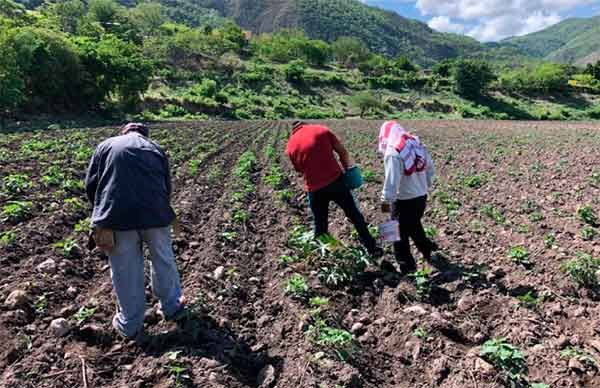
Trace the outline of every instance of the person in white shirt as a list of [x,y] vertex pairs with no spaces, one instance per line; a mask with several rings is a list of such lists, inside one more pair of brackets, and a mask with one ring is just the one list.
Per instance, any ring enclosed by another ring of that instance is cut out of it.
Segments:
[[429,153],[418,137],[409,133],[395,121],[388,121],[383,124],[380,130],[378,152],[384,156],[385,172],[385,178],[382,196],[382,211],[392,213],[392,218],[399,221],[401,241],[394,243],[394,255],[400,266],[401,273],[409,273],[416,270],[416,263],[411,251],[409,238],[411,238],[425,259],[429,260],[433,251],[437,249],[437,245],[428,239],[424,230],[421,220],[425,212],[428,192],[433,183],[434,173],[434,163]]

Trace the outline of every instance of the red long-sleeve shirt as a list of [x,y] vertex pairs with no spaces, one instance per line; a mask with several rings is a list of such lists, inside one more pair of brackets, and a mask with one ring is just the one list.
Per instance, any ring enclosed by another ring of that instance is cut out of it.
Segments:
[[305,124],[294,129],[289,139],[287,146],[287,153],[295,169],[299,172],[303,174],[305,182],[305,190],[309,192],[313,192],[323,188],[334,182],[342,174],[342,170],[337,160],[334,155],[334,149],[339,147],[339,140],[326,126]]

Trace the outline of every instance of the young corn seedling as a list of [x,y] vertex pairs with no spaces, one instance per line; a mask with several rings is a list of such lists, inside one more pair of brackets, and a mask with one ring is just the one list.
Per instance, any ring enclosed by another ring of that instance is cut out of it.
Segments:
[[508,255],[510,259],[514,261],[515,263],[527,266],[531,265],[531,263],[529,259],[530,255],[528,251],[525,247],[521,246],[517,246],[510,248]]
[[420,300],[426,299],[430,295],[431,291],[430,275],[432,274],[432,269],[427,267],[416,271],[408,276],[415,279],[417,294]]
[[599,225],[598,224],[598,220],[594,210],[591,206],[587,205],[587,206],[580,207],[577,211],[577,214],[580,220],[589,225],[594,227]]
[[84,306],[78,310],[78,312],[73,315],[73,318],[78,326],[82,325],[85,322],[92,318],[95,313],[97,309],[96,307],[88,308]]
[[28,218],[32,215],[33,206],[32,202],[22,201],[10,201],[5,205],[4,205],[0,214],[3,222],[7,222],[15,223],[26,220]]
[[593,357],[582,349],[577,347],[568,347],[559,353],[561,357],[567,359],[575,359],[579,361],[587,366],[597,369],[599,366],[596,361],[594,357]]
[[164,366],[169,373],[175,380],[175,387],[182,387],[185,383],[191,379],[188,369],[185,364],[180,357],[181,351],[170,351],[165,354],[169,362]]
[[583,240],[590,241],[594,240],[598,233],[596,229],[588,225],[587,225],[582,229],[581,234],[581,236]]
[[11,247],[16,241],[16,233],[13,231],[5,231],[7,232],[0,233],[0,247]]
[[285,288],[285,292],[289,294],[293,297],[299,299],[304,299],[308,296],[310,288],[305,278],[298,274],[294,274],[286,283]]

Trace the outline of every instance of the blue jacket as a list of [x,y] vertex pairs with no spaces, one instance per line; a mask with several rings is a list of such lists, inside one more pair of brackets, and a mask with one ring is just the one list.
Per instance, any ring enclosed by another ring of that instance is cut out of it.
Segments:
[[145,229],[169,226],[174,220],[176,215],[170,205],[170,198],[172,189],[168,161],[166,155],[159,145],[138,133],[132,132],[127,134],[107,139],[97,147],[90,163],[86,178],[86,188],[88,199],[93,205],[91,225],[120,231]]

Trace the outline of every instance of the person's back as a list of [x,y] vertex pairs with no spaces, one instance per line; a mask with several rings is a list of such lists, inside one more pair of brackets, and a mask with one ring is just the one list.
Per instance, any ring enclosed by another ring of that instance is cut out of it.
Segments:
[[[301,122],[295,122],[287,147],[287,153],[296,171],[303,174],[309,203],[314,219],[314,235],[318,237],[328,233],[328,215],[330,202],[336,203],[344,212],[346,216],[355,226],[362,243],[370,254],[379,257],[383,251],[377,247],[376,242],[369,232],[367,224],[343,178],[343,170],[346,171],[351,167],[349,154],[338,138],[327,127],[318,125],[311,125]],[[334,153],[339,156],[339,163],[334,154]]]
[[304,175],[305,183],[305,187],[308,192],[313,192],[319,190],[333,182],[342,175],[342,171],[338,162],[334,155],[334,151],[338,140],[332,132],[326,126],[304,124],[296,128],[289,139],[287,147],[287,152],[296,170],[300,172]]
[[152,292],[160,301],[158,310],[167,319],[171,319],[184,308],[180,278],[172,249],[171,228],[175,215],[170,205],[171,186],[168,160],[162,149],[149,139],[149,129],[141,123],[131,123],[121,128],[121,135],[106,140],[97,147],[89,166],[86,178],[86,187],[88,198],[94,207],[91,222],[94,244],[107,255],[111,270],[111,277],[118,304],[118,309],[112,320],[113,327],[125,338],[135,338],[143,332],[145,309],[144,243],[150,253],[150,275]]
[[170,182],[168,161],[162,149],[148,138],[136,132],[130,133],[108,139],[99,145],[94,158],[97,169],[89,169],[92,174],[97,170],[97,176],[91,178],[96,184],[88,187],[88,195],[94,206],[94,211],[92,217],[92,224],[101,227],[109,228],[113,230],[133,230],[169,226],[176,217],[170,205],[171,186]]

